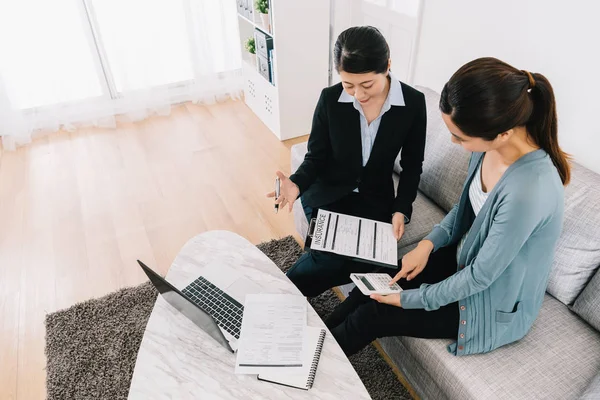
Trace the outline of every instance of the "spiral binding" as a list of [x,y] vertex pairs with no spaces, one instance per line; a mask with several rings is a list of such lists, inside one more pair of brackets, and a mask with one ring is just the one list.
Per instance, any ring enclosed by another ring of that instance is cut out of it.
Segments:
[[321,330],[315,354],[312,363],[307,383],[307,389],[312,388],[314,381],[319,361],[323,346],[326,333],[326,330]]

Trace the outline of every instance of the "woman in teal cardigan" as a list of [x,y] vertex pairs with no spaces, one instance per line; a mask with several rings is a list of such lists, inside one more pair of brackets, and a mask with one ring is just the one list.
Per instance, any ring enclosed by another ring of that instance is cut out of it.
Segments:
[[376,338],[387,336],[409,336],[427,338],[451,338],[457,340],[447,348],[452,354],[461,355],[487,352],[520,339],[529,331],[541,308],[556,245],[562,228],[564,201],[564,185],[569,183],[570,169],[567,157],[558,145],[555,100],[552,87],[544,75],[519,70],[495,58],[481,58],[468,63],[459,69],[444,86],[439,106],[453,142],[472,152],[467,178],[459,202],[419,245],[401,259],[400,270],[392,280],[404,289],[400,294],[363,296],[356,288],[325,322],[347,355],[353,354]]

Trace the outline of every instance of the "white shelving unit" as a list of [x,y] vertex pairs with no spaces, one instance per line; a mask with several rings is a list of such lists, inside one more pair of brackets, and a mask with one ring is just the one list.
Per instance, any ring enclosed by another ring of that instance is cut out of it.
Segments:
[[[270,30],[262,25],[258,11],[254,9],[254,16],[252,20],[238,13],[240,41],[242,44],[243,74],[245,82],[245,102],[260,119],[280,140],[284,140],[309,134],[315,107],[322,89],[328,86],[330,10],[330,0],[270,0],[271,25]],[[259,30],[273,38],[273,62],[271,66],[274,70],[274,82],[272,83],[260,73],[243,46],[248,37],[254,37],[255,30]],[[254,0],[247,0],[253,6]]]

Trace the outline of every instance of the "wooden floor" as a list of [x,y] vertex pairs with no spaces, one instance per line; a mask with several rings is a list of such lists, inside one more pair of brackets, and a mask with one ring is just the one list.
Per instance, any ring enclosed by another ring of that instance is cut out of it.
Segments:
[[0,399],[45,399],[44,316],[49,313],[145,280],[136,262],[138,258],[165,274],[180,247],[192,236],[208,230],[223,229],[235,231],[254,243],[295,234],[291,213],[274,214],[272,204],[263,194],[272,189],[276,169],[289,173],[290,146],[303,140],[307,137],[281,143],[243,103],[231,101],[211,106],[188,104],[175,107],[169,117],[154,117],[142,122],[122,124],[116,130],[92,128],[70,133],[61,132],[39,139],[15,152],[2,152],[0,159]]

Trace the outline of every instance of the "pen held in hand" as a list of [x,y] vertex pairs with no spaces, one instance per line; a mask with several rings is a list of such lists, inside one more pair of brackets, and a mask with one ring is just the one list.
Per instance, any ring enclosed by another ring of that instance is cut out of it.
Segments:
[[[280,180],[278,176],[275,181],[275,200],[279,200],[278,199],[280,195]],[[274,206],[274,209],[277,214],[279,208],[279,204],[276,203]]]

